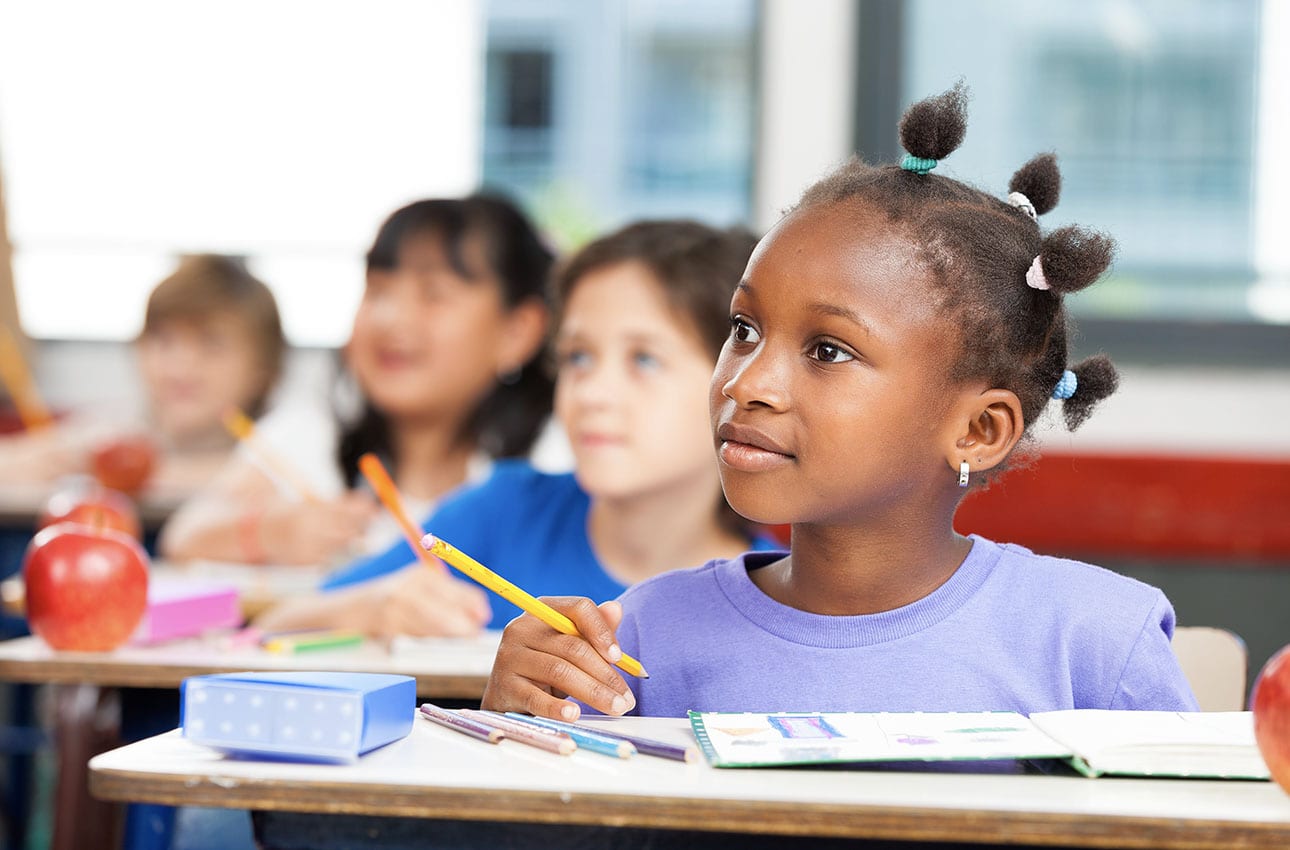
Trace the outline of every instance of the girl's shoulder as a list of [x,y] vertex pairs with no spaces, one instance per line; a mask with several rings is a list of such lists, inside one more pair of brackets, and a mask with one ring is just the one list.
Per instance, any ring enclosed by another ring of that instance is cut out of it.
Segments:
[[1119,608],[1136,609],[1155,606],[1163,597],[1162,590],[1139,580],[1091,563],[1070,558],[1036,553],[1019,544],[994,542],[974,535],[974,557],[980,549],[980,556],[995,559],[992,573],[997,583],[1011,588],[1010,592],[1020,597],[1029,594],[1055,601],[1076,601],[1088,606],[1110,605]]
[[445,498],[436,511],[436,518],[441,521],[464,514],[495,515],[504,514],[517,522],[532,521],[532,516],[553,513],[575,513],[585,509],[587,498],[571,473],[551,473],[538,470],[525,460],[503,459],[495,462],[488,477],[480,483],[464,486]]

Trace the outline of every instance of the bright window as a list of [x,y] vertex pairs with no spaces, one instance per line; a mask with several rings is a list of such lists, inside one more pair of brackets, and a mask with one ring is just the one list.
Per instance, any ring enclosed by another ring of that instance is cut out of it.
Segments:
[[376,0],[359,4],[239,0],[202,4],[139,0],[108,3],[55,1],[0,5],[0,148],[18,298],[24,326],[35,337],[125,339],[138,332],[147,291],[167,273],[178,253],[206,251],[242,254],[276,292],[291,341],[309,346],[343,343],[362,284],[362,255],[384,215],[411,199],[471,191],[479,178],[482,18],[474,1]]

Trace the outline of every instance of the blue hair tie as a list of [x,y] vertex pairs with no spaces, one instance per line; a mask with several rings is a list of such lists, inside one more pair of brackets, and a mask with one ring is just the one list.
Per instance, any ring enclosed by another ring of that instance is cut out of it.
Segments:
[[902,169],[924,175],[936,166],[938,161],[935,159],[918,157],[911,154],[906,153],[901,163]]
[[1076,392],[1078,382],[1076,374],[1072,371],[1068,369],[1063,372],[1062,376],[1056,385],[1052,392],[1051,397],[1055,399],[1063,400],[1071,398]]

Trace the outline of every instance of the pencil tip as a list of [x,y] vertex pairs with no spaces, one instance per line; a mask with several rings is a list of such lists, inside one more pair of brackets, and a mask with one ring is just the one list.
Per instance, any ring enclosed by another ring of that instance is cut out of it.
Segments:
[[640,678],[646,679],[650,678],[648,673],[642,666]]

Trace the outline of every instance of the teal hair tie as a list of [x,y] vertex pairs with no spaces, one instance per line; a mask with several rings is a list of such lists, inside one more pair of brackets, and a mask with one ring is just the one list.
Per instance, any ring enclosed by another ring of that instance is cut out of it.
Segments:
[[1065,370],[1052,392],[1051,397],[1055,399],[1063,400],[1071,398],[1075,394],[1078,383],[1076,374],[1070,370]]
[[907,153],[902,160],[901,165],[902,169],[925,175],[936,166],[938,161],[935,159],[918,157]]

